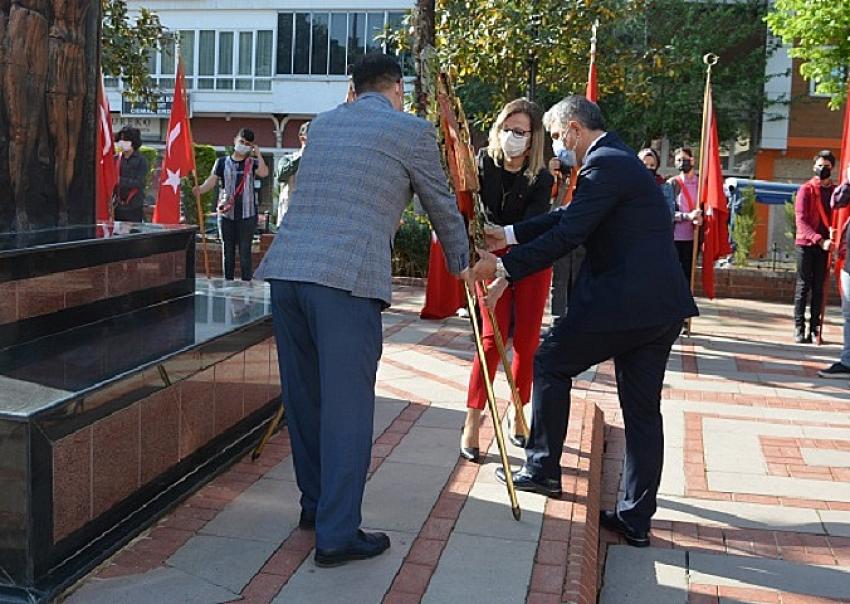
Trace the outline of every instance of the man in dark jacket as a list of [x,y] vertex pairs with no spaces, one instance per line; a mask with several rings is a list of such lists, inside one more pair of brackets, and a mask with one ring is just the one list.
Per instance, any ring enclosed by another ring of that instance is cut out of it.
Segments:
[[[797,271],[794,304],[795,343],[810,343],[817,338],[827,265],[828,253],[832,243],[830,235],[831,213],[830,202],[835,186],[831,179],[832,171],[835,165],[835,156],[828,150],[822,150],[814,158],[814,176],[798,190],[795,204],[796,232]],[[806,334],[805,313],[810,295],[810,331]]]
[[[638,157],[614,133],[607,133],[598,106],[579,95],[563,99],[558,106],[565,148],[574,152],[581,167],[573,202],[562,211],[550,213],[507,227],[491,227],[487,246],[517,244],[501,259],[485,251],[472,272],[475,279],[497,278],[492,287],[496,294],[504,286],[500,279],[516,281],[549,265],[583,243],[587,251],[566,316],[556,321],[536,353],[531,428],[524,467],[512,477],[516,488],[554,496],[561,494],[560,460],[567,429],[572,378],[592,366],[613,357],[626,434],[625,493],[616,510],[601,512],[602,524],[625,535],[631,546],[649,546],[648,533],[661,475],[664,447],[660,400],[667,359],[684,319],[698,314],[673,246],[669,210],[661,191]],[[497,469],[497,477],[504,481],[504,473]]]

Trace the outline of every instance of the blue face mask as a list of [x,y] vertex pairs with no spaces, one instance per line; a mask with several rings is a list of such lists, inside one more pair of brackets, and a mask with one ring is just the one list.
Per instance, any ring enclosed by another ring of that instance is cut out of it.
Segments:
[[578,164],[576,155],[575,150],[562,148],[558,151],[557,156],[560,162],[562,167],[571,168],[575,167]]

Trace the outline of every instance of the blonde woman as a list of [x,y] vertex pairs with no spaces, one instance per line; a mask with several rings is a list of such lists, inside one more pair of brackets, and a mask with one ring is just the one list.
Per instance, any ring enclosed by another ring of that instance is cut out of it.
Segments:
[[[481,197],[491,223],[502,225],[510,225],[549,211],[553,178],[545,166],[543,151],[545,140],[542,122],[542,112],[538,105],[522,97],[508,103],[499,114],[490,132],[488,147],[479,154]],[[512,371],[523,405],[530,399],[533,373],[533,360],[540,336],[540,330],[551,279],[551,269],[545,269],[511,285],[499,299],[494,312],[501,334],[506,338],[511,334],[513,351]],[[469,383],[467,411],[460,448],[461,456],[476,462],[479,457],[479,435],[480,415],[487,399],[480,362],[476,355]],[[491,380],[500,362],[491,324],[486,313],[482,316],[484,349]],[[525,446],[522,437],[516,434],[517,418],[513,416],[511,440],[519,446]],[[506,248],[495,252],[500,256],[507,252]]]

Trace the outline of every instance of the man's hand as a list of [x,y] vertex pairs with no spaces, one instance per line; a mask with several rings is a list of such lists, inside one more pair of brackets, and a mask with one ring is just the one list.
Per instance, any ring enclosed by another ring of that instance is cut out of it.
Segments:
[[486,295],[484,299],[485,306],[490,309],[495,310],[498,301],[509,285],[509,282],[504,278],[498,278],[490,283],[487,289]]
[[197,186],[193,186],[192,191],[194,196],[198,196],[201,194],[201,190],[200,186],[196,185]]
[[688,218],[693,224],[698,226],[703,224],[703,214],[701,209],[696,209],[689,213],[688,214]]
[[821,248],[825,251],[829,251],[831,248],[833,244],[832,240],[826,238],[821,240],[820,244]]
[[471,272],[469,268],[465,268],[457,277],[461,280],[474,291],[475,281],[472,276]]
[[480,249],[478,249],[479,260],[472,268],[470,272],[474,281],[489,281],[495,276],[497,261],[497,256],[487,251]]
[[558,181],[563,180],[563,175],[561,171],[561,164],[559,159],[557,156],[550,159],[548,165],[548,169],[551,175]]
[[507,242],[504,227],[487,224],[484,226],[485,242],[489,250],[494,250],[501,249],[507,246]]

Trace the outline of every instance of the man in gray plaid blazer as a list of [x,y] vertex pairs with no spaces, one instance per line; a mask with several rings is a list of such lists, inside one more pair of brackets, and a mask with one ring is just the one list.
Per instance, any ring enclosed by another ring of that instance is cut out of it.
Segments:
[[310,125],[310,140],[300,161],[297,187],[279,231],[256,274],[271,283],[272,306],[282,384],[297,481],[302,494],[300,527],[316,529],[316,564],[326,567],[375,556],[389,548],[389,538],[384,534],[360,531],[362,497],[371,454],[376,372],[382,349],[381,311],[391,303],[391,247],[400,218],[413,192],[417,193],[443,245],[449,271],[464,278],[468,276],[468,244],[464,225],[440,162],[434,127],[426,121],[402,112],[403,87],[401,70],[395,60],[380,53],[361,58],[352,72],[356,100],[318,116]]

